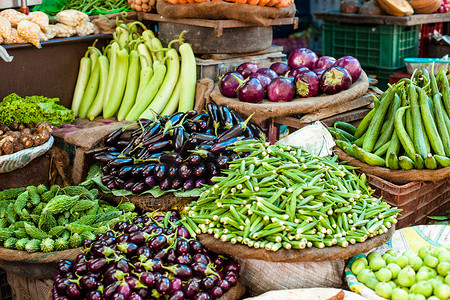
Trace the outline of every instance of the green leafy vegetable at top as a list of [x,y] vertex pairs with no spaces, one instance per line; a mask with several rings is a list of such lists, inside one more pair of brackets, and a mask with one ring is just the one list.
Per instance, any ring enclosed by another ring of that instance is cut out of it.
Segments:
[[41,96],[27,96],[23,98],[14,93],[12,93],[4,98],[2,102],[0,102],[0,122],[9,126],[11,123],[26,124],[34,124],[40,122],[47,122],[54,126],[59,126],[72,123],[75,117],[73,111],[55,103],[60,100],[57,98],[48,98]]

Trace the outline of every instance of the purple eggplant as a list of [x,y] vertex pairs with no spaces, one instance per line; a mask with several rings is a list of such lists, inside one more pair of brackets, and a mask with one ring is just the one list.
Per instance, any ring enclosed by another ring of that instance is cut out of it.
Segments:
[[272,79],[269,77],[263,74],[259,73],[253,73],[255,74],[251,74],[248,78],[255,78],[259,80],[262,85],[264,90],[266,90],[267,86],[271,83]]
[[312,71],[308,70],[300,73],[296,76],[294,80],[295,88],[297,95],[303,98],[305,98],[312,97],[317,95],[319,91],[319,79],[316,74]]
[[[171,248],[167,250],[167,255],[165,261],[170,264],[175,262],[177,257],[177,255],[174,248]],[[166,232],[165,234],[167,234]]]
[[191,153],[188,158],[188,160],[189,164],[193,165],[197,165],[201,163],[202,161],[202,159],[200,155],[196,153]]
[[287,101],[291,101],[293,98],[295,94],[294,82],[287,78],[283,77],[278,77],[271,82],[267,88],[267,92],[269,100],[273,102]]
[[352,79],[352,83],[358,80],[361,74],[362,70],[361,66],[359,62],[355,57],[349,56],[345,56],[343,57],[342,57],[337,60],[336,61],[334,65],[335,66],[341,67],[345,69],[349,72]]
[[265,90],[263,85],[258,79],[254,78],[249,78],[249,79],[243,82],[241,82],[239,87],[237,90],[237,95],[238,99],[244,102],[254,103],[258,103],[262,101],[264,99],[265,95]]
[[206,174],[206,168],[204,164],[200,164],[193,167],[193,174],[197,177],[201,177]]
[[225,280],[227,280],[230,285],[233,286],[237,284],[237,276],[232,274],[229,274],[225,276]]
[[144,262],[151,258],[152,256],[152,251],[146,246],[142,246],[137,250],[136,254],[140,262]]
[[159,188],[162,190],[168,190],[170,189],[172,185],[171,186],[171,182],[170,178],[163,178],[159,183]]
[[211,300],[211,296],[207,293],[202,291],[199,292],[191,299],[196,300]]
[[167,172],[167,176],[172,179],[177,177],[178,175],[178,166],[174,165],[170,165],[168,168]]
[[197,140],[200,144],[207,141],[213,141],[217,138],[216,137],[215,135],[199,133],[192,133],[191,136],[192,138],[196,138]]
[[229,160],[228,156],[221,155],[223,156],[218,157],[216,162],[218,167],[221,169],[224,169],[228,167],[228,164]]
[[189,255],[180,255],[176,258],[176,262],[179,264],[186,265],[188,265],[192,263],[192,260]]
[[[118,140],[115,145],[116,145],[117,148],[122,149],[128,146],[129,146],[130,143],[132,143],[132,139],[130,138],[122,138]],[[133,147],[131,146],[130,148],[132,149]]]
[[217,282],[217,286],[221,288],[222,288],[223,291],[226,292],[230,289],[231,285],[230,284],[226,279],[222,279]]
[[118,128],[106,136],[105,141],[105,145],[110,146],[114,146],[117,141],[122,135],[124,131],[124,128]]
[[185,180],[183,184],[183,189],[187,190],[191,190],[192,189],[195,187],[195,180],[193,178],[189,178]]
[[184,144],[181,149],[179,153],[184,158],[188,156],[189,154],[189,150],[193,150],[198,144],[198,140],[194,138],[189,138]]
[[[129,224],[125,227],[124,232],[129,234],[130,234],[130,233],[138,231],[140,229],[138,225],[136,224]],[[129,241],[129,238],[128,239]]]
[[306,67],[300,67],[292,69],[291,69],[288,74],[289,76],[294,78],[299,74],[306,71],[308,71],[310,70]]
[[220,171],[216,163],[212,162],[208,162],[210,163],[207,163],[206,168],[208,172],[211,176],[218,176],[220,172]]
[[[216,154],[220,153],[226,150],[226,148],[233,145],[236,141],[244,139],[244,136],[240,136],[240,137],[231,138],[223,142],[219,142],[213,145],[212,146],[210,150],[211,153]],[[234,128],[234,127],[230,129],[230,130]],[[239,125],[234,125],[237,126]]]
[[59,260],[57,264],[57,273],[61,275],[65,275],[67,272],[71,272],[72,270],[72,262],[68,260],[64,259],[60,260]]
[[137,294],[133,294],[127,299],[130,300],[142,300],[144,299],[141,295]]
[[128,299],[132,292],[132,290],[126,281],[123,281],[119,286],[117,290],[117,294],[118,293],[122,295],[123,295],[124,299]]
[[169,271],[174,275],[182,279],[188,279],[192,277],[192,270],[188,266],[179,264],[181,265],[173,265],[171,266],[163,267],[164,269]]
[[180,178],[174,178],[171,182],[171,189],[176,189],[174,190],[180,189],[183,185],[183,180]]
[[143,139],[142,143],[141,144],[142,147],[146,147],[152,144],[160,142],[167,140],[170,136],[170,133],[160,132],[152,136],[150,136],[146,139]]
[[98,257],[90,260],[87,262],[87,267],[89,271],[96,273],[100,272],[103,268],[105,268],[108,262],[107,262],[106,258],[102,257]]
[[183,286],[183,281],[179,278],[174,278],[172,279],[171,280],[171,294],[172,294],[177,291],[181,291]]
[[181,149],[185,140],[185,134],[186,136],[185,130],[183,126],[178,126],[174,128],[174,129],[172,137],[172,141],[174,148],[174,149],[176,152],[180,152]]
[[250,62],[246,62],[241,64],[237,67],[236,72],[240,73],[244,78],[244,79],[246,78],[250,75],[257,72],[259,68],[257,64]]
[[79,276],[83,276],[83,275],[87,274],[88,270],[87,267],[87,263],[85,262],[81,262],[74,264],[73,269],[74,273]]
[[[218,105],[217,107],[216,103],[211,101],[212,102],[208,102],[206,107],[210,118],[210,122],[213,129],[214,127],[214,131],[217,135],[217,131],[220,125],[219,114],[218,109]],[[198,140],[199,144],[200,143],[202,142]]]
[[81,288],[88,291],[93,290],[97,288],[97,283],[95,278],[91,276],[85,276],[87,275],[80,277],[80,281],[79,283]]
[[190,298],[191,297],[192,297],[199,292],[200,288],[200,284],[196,281],[192,279],[188,281],[187,281],[183,287],[183,291],[185,295],[186,296]]
[[103,292],[103,296],[107,299],[112,297],[113,294],[115,294],[120,284],[120,283],[116,281],[117,282],[113,282],[107,286],[105,288]]
[[118,189],[120,189],[124,188],[125,180],[118,177],[117,176],[114,180],[114,182],[116,185]]
[[334,65],[336,61],[337,60],[333,57],[329,56],[323,56],[319,57],[314,66],[312,69],[327,69]]
[[235,138],[242,135],[245,131],[247,127],[247,125],[250,120],[252,116],[251,114],[245,121],[241,122],[240,122],[229,129],[225,131],[217,137],[216,143],[221,143],[230,140],[231,138]]
[[131,176],[137,178],[142,176],[142,170],[143,170],[145,165],[136,165],[131,172]]
[[148,247],[153,250],[158,250],[163,248],[167,245],[168,241],[165,235],[158,235],[153,237],[148,241]]
[[172,131],[175,126],[181,123],[182,123],[186,116],[184,112],[176,112],[170,116],[167,122],[165,123],[164,132],[168,132]]
[[160,163],[156,165],[154,171],[155,176],[159,181],[167,176],[167,165],[164,163]]
[[279,76],[283,76],[291,69],[286,63],[280,62],[275,62],[270,65],[270,69],[271,69],[276,72]]
[[150,187],[152,187],[158,185],[159,183],[158,179],[153,175],[151,175],[145,178],[145,184],[149,186]]
[[82,292],[76,283],[72,283],[68,285],[66,292],[67,296],[71,299],[82,299]]
[[202,151],[204,150],[209,151],[211,148],[213,144],[212,142],[203,142],[203,143],[197,146],[196,149],[196,150],[200,150]]
[[108,163],[118,157],[113,155],[107,154],[100,153],[102,154],[95,156],[94,155],[94,160],[98,162],[104,163]]
[[221,123],[222,127],[226,128],[224,129],[228,129],[230,128],[234,125],[233,120],[233,118],[231,112],[226,105],[219,105],[218,110],[219,119]]
[[149,287],[152,287],[155,283],[155,279],[156,281],[154,274],[150,272],[143,272],[140,277],[140,281],[144,284]]
[[253,136],[256,138],[258,138],[265,141],[266,139],[266,135],[262,129],[261,128],[261,127],[254,123],[250,123],[247,125],[253,133]]
[[206,265],[210,263],[210,260],[205,254],[201,253],[203,249],[199,250],[201,251],[196,251],[199,253],[194,254],[192,258],[194,262],[198,262]]
[[[198,127],[197,123],[194,122],[190,120],[188,121],[186,121],[183,125],[185,133],[191,133],[196,132],[198,131]],[[179,152],[181,150],[176,150],[176,149],[174,146],[175,151]],[[183,138],[183,139],[184,140],[186,137]]]
[[221,287],[217,286],[215,286],[210,290],[210,294],[214,300],[215,299],[220,298],[223,294],[224,293]]
[[127,242],[128,243],[123,243],[117,244],[117,247],[120,251],[128,256],[132,256],[136,254],[138,247],[137,245],[133,243]]
[[108,163],[111,167],[121,167],[132,164],[134,163],[133,158],[116,158],[114,159]]
[[147,177],[151,175],[154,175],[154,171],[156,164],[152,163],[144,166],[141,172],[142,176],[143,177]]
[[172,152],[170,153],[165,153],[158,158],[159,162],[161,163],[178,165],[182,163],[183,161],[183,160],[180,154],[176,152]]
[[240,267],[238,263],[234,261],[228,261],[225,266],[223,270],[224,273],[231,271],[238,273],[240,269]]
[[240,84],[239,82],[235,77],[239,78],[240,80],[244,80],[244,78],[240,73],[236,72],[227,72],[220,80],[219,85],[219,89],[222,95],[226,97],[232,98],[236,98],[236,91]]
[[313,72],[318,76],[319,80],[322,75],[326,70],[327,69],[323,69],[319,68],[320,69],[314,69]]
[[305,48],[298,48],[296,49],[295,49],[289,54],[288,59],[288,64],[290,68],[302,67],[303,66],[308,68],[309,69],[313,69],[315,64],[318,59],[318,57],[316,53],[309,49]]
[[260,68],[256,73],[262,74],[268,77],[272,80],[278,77],[280,75],[272,69],[270,68]]
[[350,87],[352,83],[352,78],[349,72],[345,69],[341,67],[336,66],[332,66],[323,73],[320,79],[320,87],[324,93],[329,94],[335,94]]
[[208,290],[212,289],[215,285],[218,280],[217,277],[204,277],[201,282],[201,285],[203,289]]
[[102,300],[104,299],[102,295],[99,291],[93,290],[89,291],[86,295],[86,299],[89,300]]
[[179,290],[175,290],[170,296],[168,299],[169,300],[184,300],[186,299],[184,294],[183,291]]
[[132,193],[135,194],[140,194],[147,190],[149,186],[144,182],[146,181],[138,181],[131,189]]
[[101,180],[102,184],[106,185],[110,182],[114,180],[115,177],[112,175],[106,175],[102,177]]
[[160,294],[165,295],[169,293],[171,289],[171,281],[166,277],[163,276],[156,280],[156,281],[155,285],[156,289]]
[[188,163],[184,163],[182,164],[181,164],[178,170],[179,176],[184,179],[188,178],[192,173],[192,168]]
[[151,144],[150,143],[147,147],[148,152],[149,150],[149,153],[155,153],[163,151],[168,150],[172,147],[172,142],[171,140],[168,140],[164,141],[158,142]]

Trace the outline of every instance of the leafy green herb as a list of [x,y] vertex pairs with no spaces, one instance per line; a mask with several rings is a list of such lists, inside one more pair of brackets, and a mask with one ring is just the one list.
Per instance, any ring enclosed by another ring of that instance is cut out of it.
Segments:
[[0,122],[9,126],[11,123],[26,124],[33,124],[41,122],[47,122],[54,126],[59,126],[72,123],[75,117],[73,111],[55,103],[60,100],[57,98],[48,98],[41,96],[28,96],[23,98],[14,93],[12,93],[4,98],[2,102],[0,102]]

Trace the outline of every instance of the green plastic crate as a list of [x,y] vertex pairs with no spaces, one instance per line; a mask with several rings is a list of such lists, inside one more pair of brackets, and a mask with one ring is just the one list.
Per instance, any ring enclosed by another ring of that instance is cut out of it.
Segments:
[[337,58],[348,55],[355,56],[363,67],[390,69],[405,67],[403,59],[409,57],[417,57],[418,53],[419,35],[419,25],[410,26],[388,25],[347,24],[330,21],[324,21],[322,28],[323,55],[328,55]]

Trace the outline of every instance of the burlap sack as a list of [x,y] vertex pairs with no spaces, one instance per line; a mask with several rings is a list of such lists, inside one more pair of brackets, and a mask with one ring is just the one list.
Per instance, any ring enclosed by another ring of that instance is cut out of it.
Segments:
[[259,295],[269,291],[277,290],[322,287],[333,288],[341,288],[345,286],[344,277],[345,260],[341,259],[319,262],[302,262],[290,263],[270,262],[253,259],[248,259],[239,261],[241,265],[240,278],[245,285],[249,294],[253,296]]
[[307,98],[297,98],[287,102],[272,102],[269,100],[265,100],[260,103],[249,103],[240,101],[236,98],[230,98],[222,96],[217,83],[210,96],[217,104],[224,105],[244,116],[248,116],[254,113],[252,118],[258,123],[269,118],[310,113],[322,108],[339,105],[348,102],[365,94],[369,87],[369,83],[368,78],[365,72],[362,72],[360,78],[348,89],[340,92],[334,95],[323,95]]
[[4,248],[0,248],[0,268],[4,269],[6,272],[25,277],[40,279],[49,279],[56,275],[56,263],[62,259],[67,259],[73,261],[77,255],[81,253],[82,247],[61,251],[44,253],[42,252],[29,253],[25,251],[12,250]]
[[198,112],[200,112],[205,109],[206,103],[210,101],[210,95],[212,91],[214,88],[214,82],[212,79],[208,78],[203,78],[197,81],[195,97],[195,102],[194,109]]
[[232,244],[228,242],[223,242],[208,234],[202,234],[198,236],[198,240],[207,248],[212,251],[217,253],[230,255],[236,258],[245,259],[252,259],[261,260],[269,262],[283,262],[287,263],[300,262],[320,262],[341,259],[347,259],[357,254],[366,252],[387,242],[395,231],[394,227],[391,227],[386,234],[379,235],[369,239],[362,243],[351,244],[344,248],[338,246],[326,247],[322,249],[312,247],[299,250],[287,250],[283,248],[274,252],[263,249],[255,249],[242,244]]
[[349,165],[360,167],[361,172],[377,176],[396,184],[405,184],[409,182],[418,181],[439,181],[448,178],[450,179],[450,167],[440,169],[432,170],[425,169],[419,170],[414,169],[410,170],[392,170],[388,168],[375,166],[371,166],[345,153],[344,151],[337,147],[334,147],[334,153],[338,156],[340,160],[347,161]]
[[29,278],[16,275],[12,273],[7,273],[7,280],[11,288],[12,295],[13,299],[22,300],[47,300],[49,295],[51,295],[51,289],[53,285],[53,280],[49,279],[42,280]]
[[157,0],[157,6],[156,6],[158,14],[166,18],[181,19],[204,19],[219,20],[226,19],[239,21],[256,26],[269,26],[272,19],[285,18],[294,17],[296,12],[295,4],[283,8],[267,7],[255,5],[233,3],[222,1],[210,1],[201,3],[189,4],[175,4],[175,5],[168,3],[164,0]]

